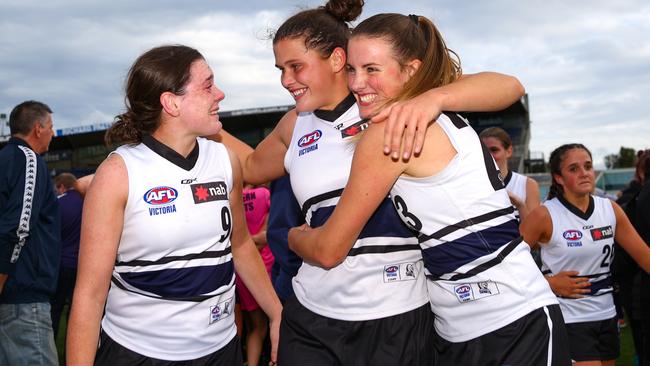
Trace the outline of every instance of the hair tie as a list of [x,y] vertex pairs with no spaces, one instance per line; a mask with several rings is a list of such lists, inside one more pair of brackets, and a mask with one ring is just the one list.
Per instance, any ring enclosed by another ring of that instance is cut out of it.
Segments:
[[418,15],[410,14],[408,16],[413,23],[417,26],[419,26],[419,17]]

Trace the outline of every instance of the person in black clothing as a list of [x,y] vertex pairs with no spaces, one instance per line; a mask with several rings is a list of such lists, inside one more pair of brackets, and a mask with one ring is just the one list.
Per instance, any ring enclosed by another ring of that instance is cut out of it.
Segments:
[[[641,159],[640,166],[644,173],[644,180],[643,185],[636,200],[635,225],[637,231],[646,243],[650,243],[650,153],[646,152]],[[639,356],[640,366],[650,366],[650,274],[641,272],[640,288],[641,330],[642,339],[640,349],[644,351],[637,350]]]
[[0,152],[0,365],[58,365],[52,328],[49,302],[56,289],[61,244],[60,239],[59,212],[53,185],[44,160],[38,155],[47,151],[53,135],[52,111],[47,105],[36,101],[27,101],[16,106],[10,114],[10,128],[12,136],[7,145]]
[[[616,252],[612,266],[613,277],[618,289],[617,297],[628,319],[630,325],[637,357],[642,358],[643,348],[642,344],[640,303],[639,295],[641,270],[637,264],[626,251],[622,250],[616,242]],[[634,178],[621,192],[616,202],[623,208],[626,214],[635,228],[643,238],[643,236],[636,222],[636,211],[637,199],[642,189],[645,178],[645,170],[644,166],[645,162],[650,161],[650,154],[643,155],[643,151],[639,151]]]
[[[74,185],[77,179],[72,173],[61,173],[54,178],[55,187],[58,194],[58,201],[60,209],[61,219],[61,236],[62,240],[61,257],[59,275],[57,290],[51,302],[52,308],[51,312],[52,316],[52,321],[55,339],[58,334],[60,318],[65,305],[71,306],[73,291],[76,279],[77,266],[79,247],[83,199],[80,193],[74,189]],[[68,308],[67,315],[69,316],[70,308]]]

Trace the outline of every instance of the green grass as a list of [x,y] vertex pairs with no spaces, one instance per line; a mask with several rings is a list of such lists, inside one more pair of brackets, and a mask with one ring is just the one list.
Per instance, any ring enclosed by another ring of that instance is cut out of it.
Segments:
[[[616,363],[617,366],[634,366],[634,361],[633,361],[635,352],[630,327],[628,326],[621,329],[621,354]],[[59,354],[59,359],[60,365],[65,365],[64,348],[65,350],[65,328],[67,324],[67,316],[66,318],[67,308],[64,309],[62,318],[60,322],[60,328],[58,336],[56,340],[57,349]]]

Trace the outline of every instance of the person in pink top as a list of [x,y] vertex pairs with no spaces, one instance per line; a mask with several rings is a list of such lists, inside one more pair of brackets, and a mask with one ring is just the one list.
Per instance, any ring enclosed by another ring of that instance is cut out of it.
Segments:
[[[247,224],[249,232],[259,251],[270,278],[271,269],[274,263],[274,257],[268,245],[266,237],[267,220],[270,207],[270,192],[268,188],[264,186],[254,187],[248,184],[243,191],[243,199]],[[267,317],[244,284],[237,275],[236,280],[236,289],[240,301],[240,305],[243,316],[244,323],[247,330],[246,341],[246,352],[248,365],[258,365],[261,356],[263,344],[268,328],[268,322]]]

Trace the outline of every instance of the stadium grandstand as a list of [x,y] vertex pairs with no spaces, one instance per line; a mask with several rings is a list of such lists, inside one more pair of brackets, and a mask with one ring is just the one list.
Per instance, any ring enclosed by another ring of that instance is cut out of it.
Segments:
[[[520,100],[504,110],[497,112],[465,114],[471,125],[478,133],[487,127],[501,127],[510,134],[513,144],[513,156],[509,161],[509,169],[527,174],[539,183],[541,196],[544,200],[550,184],[550,176],[546,172],[543,153],[529,153],[529,143],[531,138],[528,99],[526,94]],[[71,172],[77,176],[81,176],[92,173],[113,148],[104,144],[104,133],[110,126],[110,122],[91,125],[57,129],[49,150],[44,156],[53,175],[63,172]],[[284,105],[281,106],[253,108],[219,112],[220,117],[225,129],[250,145],[255,146],[269,133],[284,114],[294,106]],[[616,169],[597,172],[597,187],[608,194],[614,194],[625,186],[633,176],[634,169]],[[9,139],[9,133],[7,115],[3,113],[0,117],[0,148]]]

